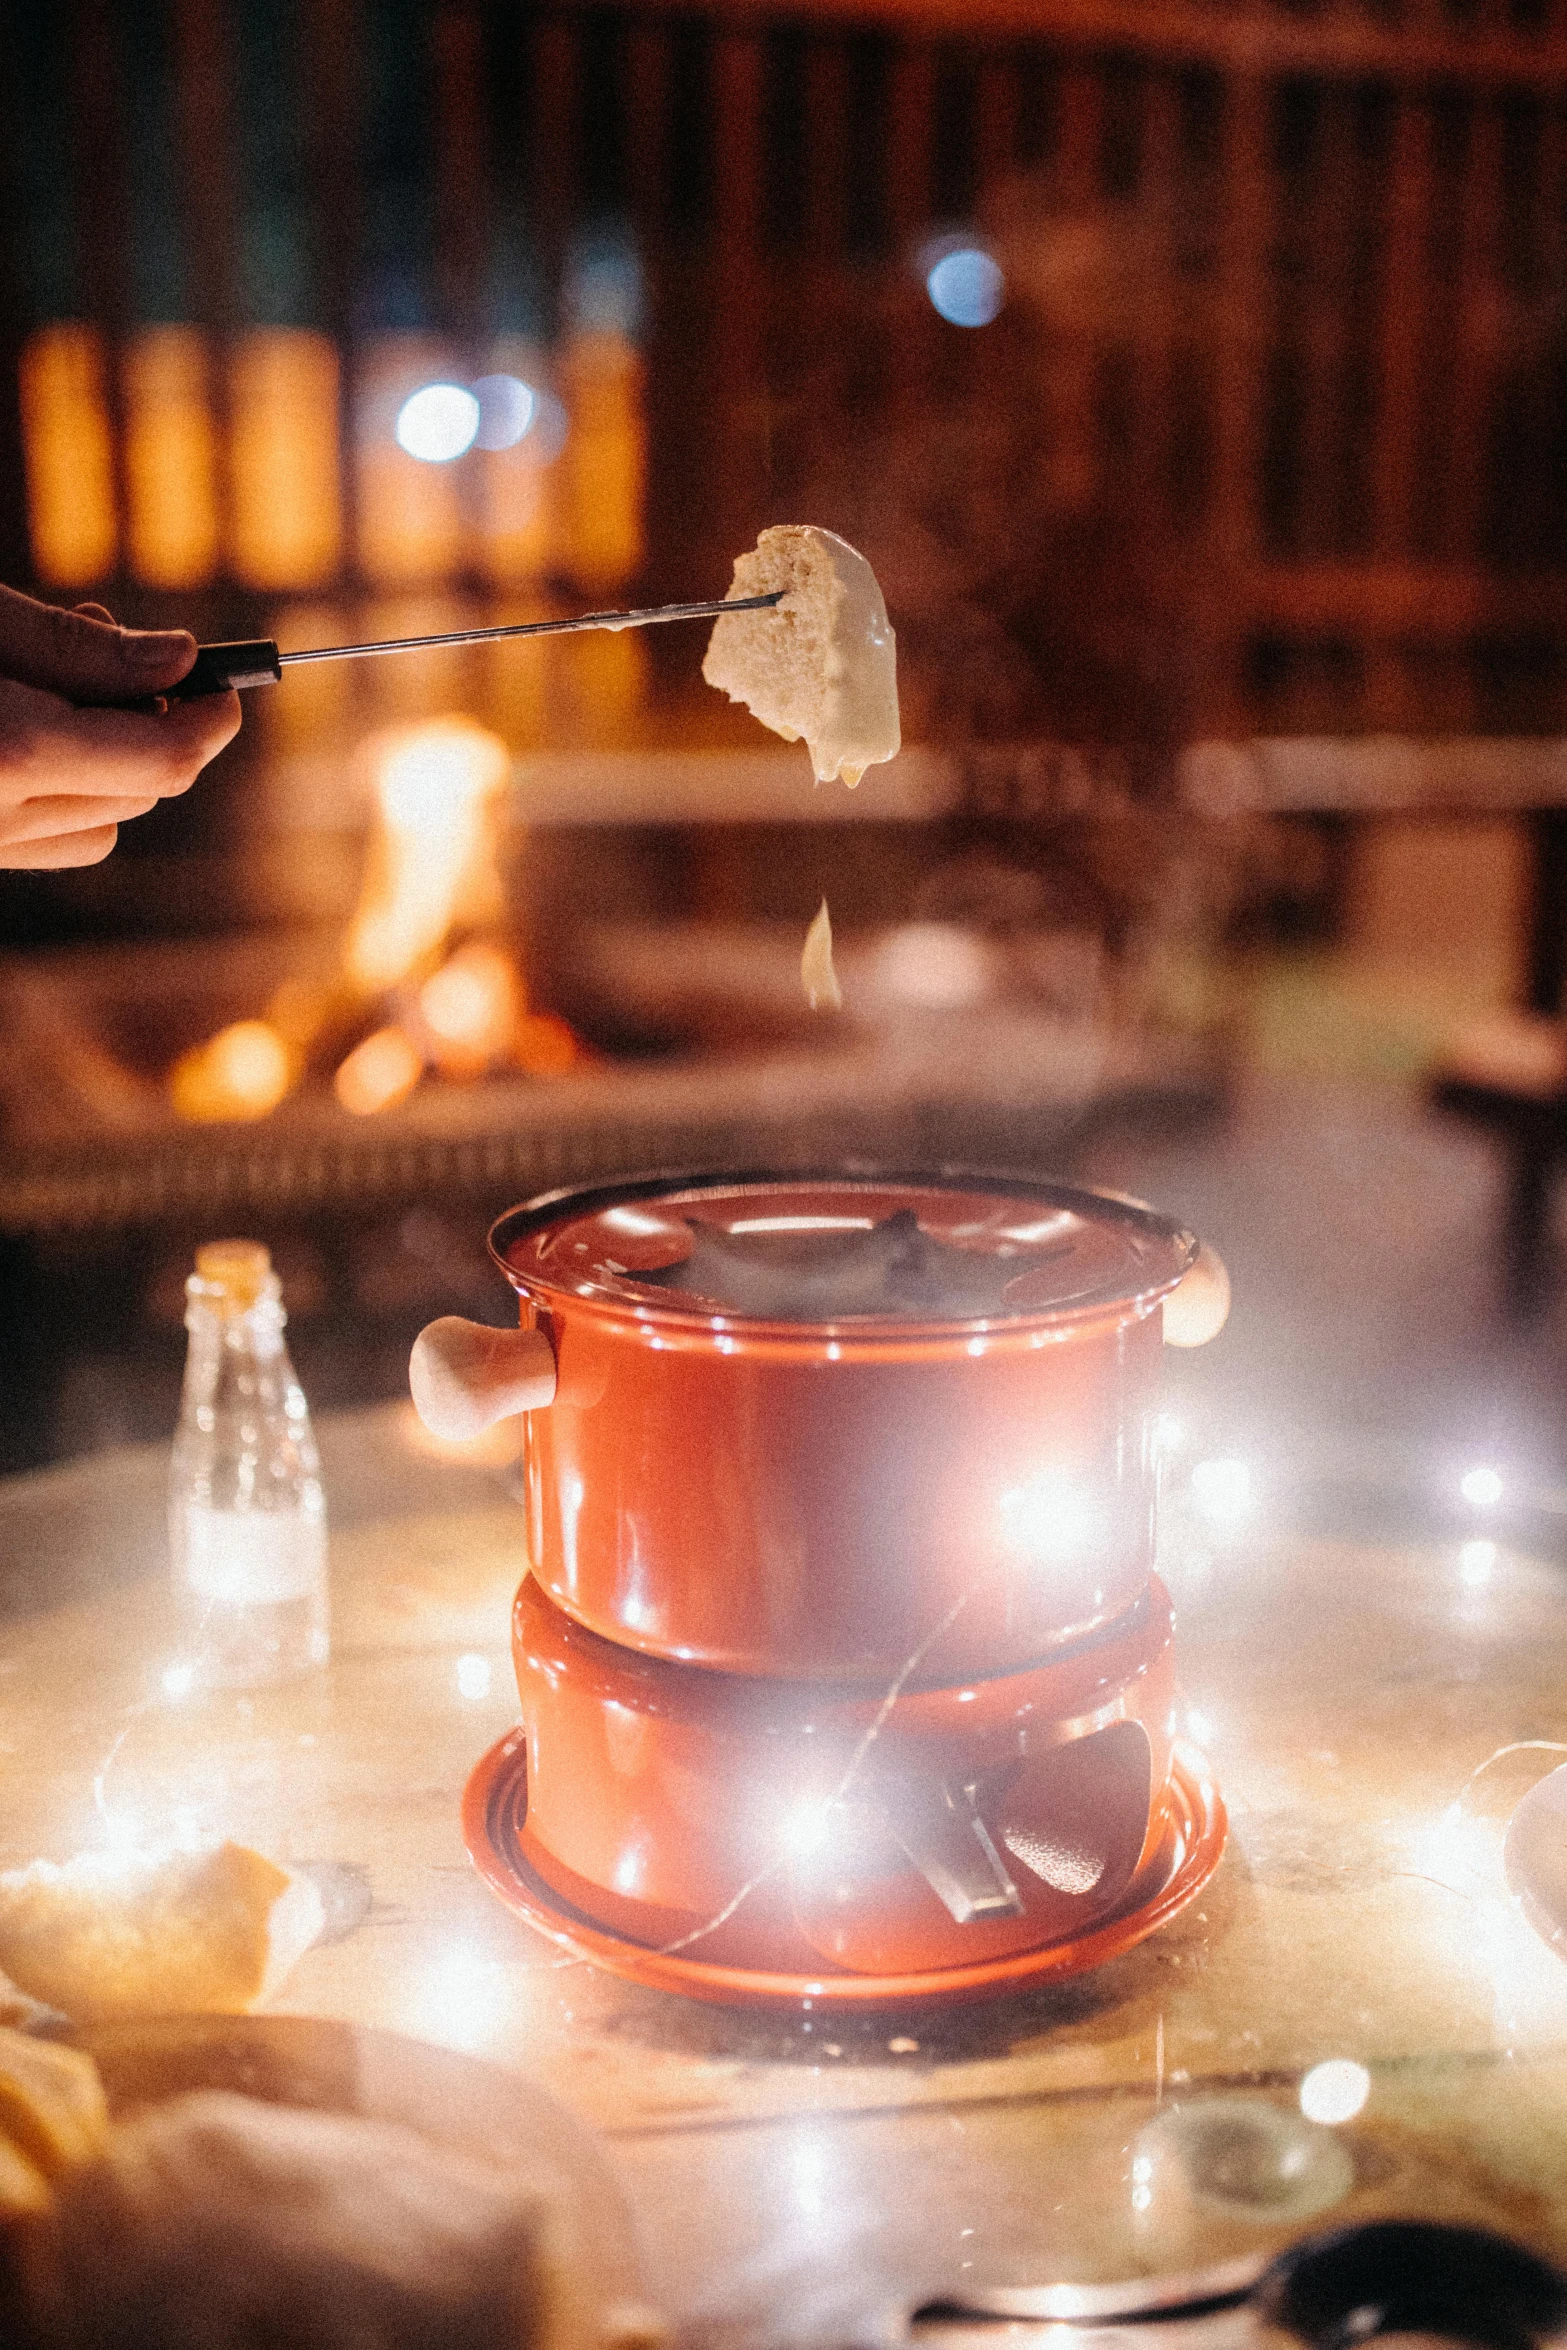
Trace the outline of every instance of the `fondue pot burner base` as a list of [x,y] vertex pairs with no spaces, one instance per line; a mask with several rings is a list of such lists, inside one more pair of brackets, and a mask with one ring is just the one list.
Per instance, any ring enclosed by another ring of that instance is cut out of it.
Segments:
[[1164,1832],[1116,1911],[1079,1935],[1031,1950],[927,1972],[893,1974],[772,1972],[703,1960],[697,1939],[682,1950],[660,1950],[612,1933],[586,1916],[544,1881],[530,1863],[522,1841],[527,1809],[526,1734],[520,1726],[485,1754],[466,1784],[462,1814],[464,1838],[471,1858],[486,1883],[506,1905],[565,1951],[644,1985],[720,2004],[845,2009],[958,2003],[1008,1993],[1098,1967],[1162,1927],[1204,1888],[1219,1863],[1226,1836],[1226,1813],[1204,1759],[1188,1748],[1177,1751],[1164,1794]]

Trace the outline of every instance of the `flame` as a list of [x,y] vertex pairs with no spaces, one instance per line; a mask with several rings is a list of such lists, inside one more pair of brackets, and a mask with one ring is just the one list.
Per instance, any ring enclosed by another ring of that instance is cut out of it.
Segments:
[[490,804],[506,778],[510,759],[501,739],[469,719],[453,717],[388,732],[371,745],[379,818],[361,898],[345,947],[345,969],[367,995],[384,991],[437,951],[456,920],[493,919],[501,909],[488,820]]
[[514,1040],[513,1050],[516,1063],[529,1074],[538,1077],[562,1076],[587,1058],[581,1042],[567,1022],[557,1015],[545,1013],[529,1015],[519,1022]]
[[281,1036],[264,1020],[243,1020],[231,1024],[180,1058],[170,1075],[170,1096],[176,1113],[189,1122],[258,1119],[267,1116],[287,1094],[295,1076],[294,1059]]
[[342,1107],[358,1117],[376,1114],[396,1104],[412,1091],[423,1072],[423,1056],[408,1034],[398,1026],[380,1028],[367,1037],[343,1060],[334,1077],[334,1091]]
[[509,771],[509,755],[501,739],[468,718],[454,716],[381,734],[369,745],[378,810],[360,902],[344,943],[342,981],[335,987],[286,981],[273,999],[269,1020],[236,1023],[183,1057],[172,1074],[171,1091],[177,1113],[190,1120],[263,1116],[281,1100],[307,1062],[341,1024],[393,993],[392,1012],[341,1061],[332,1080],[338,1104],[354,1116],[369,1117],[394,1107],[414,1090],[429,1065],[451,1078],[472,1079],[505,1065],[538,1077],[558,1077],[582,1062],[584,1049],[564,1019],[529,1011],[520,976],[502,946],[475,936],[441,959],[453,927],[494,924],[505,912],[495,853],[494,803]]
[[461,949],[425,982],[418,995],[419,1012],[429,1035],[431,1056],[443,1072],[454,1076],[475,1076],[510,1053],[522,1008],[518,980],[510,959],[496,946],[473,941]]

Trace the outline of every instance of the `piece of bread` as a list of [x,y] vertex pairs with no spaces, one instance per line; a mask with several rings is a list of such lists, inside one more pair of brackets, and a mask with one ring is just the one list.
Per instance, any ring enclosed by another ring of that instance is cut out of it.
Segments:
[[514,2176],[398,2126],[357,2116],[272,2106],[224,2091],[199,2091],[151,2108],[117,2126],[102,2160],[61,2183],[49,2213],[23,2234],[24,2301],[37,2341],[51,2350],[254,2350],[254,2345],[287,2343],[301,2350],[547,2350],[561,2339],[559,2300],[571,2290],[550,2256],[550,2216],[542,2195]]
[[702,667],[705,681],[747,705],[757,718],[787,740],[806,740],[819,782],[841,777],[852,786],[869,765],[893,758],[900,746],[894,638],[878,583],[866,559],[835,534],[813,526],[785,525],[764,530],[755,550],[736,559],[730,599],[788,590],[776,608],[718,617]]
[[105,2096],[96,2064],[81,2051],[4,2028],[0,2033],[0,2144],[8,2144],[48,2180],[99,2156],[107,2143],[109,2126]]
[[270,1994],[322,1929],[323,1913],[316,1886],[245,1847],[229,1843],[203,1849],[142,1854],[85,1853],[60,1866],[43,1860],[0,1876],[0,1965],[24,1993],[84,2023],[169,2013],[249,2011]]

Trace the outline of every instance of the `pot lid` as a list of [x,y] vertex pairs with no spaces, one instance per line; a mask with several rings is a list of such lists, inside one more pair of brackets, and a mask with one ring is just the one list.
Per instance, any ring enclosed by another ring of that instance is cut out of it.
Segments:
[[1137,1203],[1062,1185],[968,1172],[935,1175],[740,1175],[644,1178],[614,1186],[548,1195],[502,1217],[490,1235],[492,1252],[515,1287],[541,1297],[573,1297],[628,1308],[643,1316],[821,1325],[941,1324],[1072,1315],[1109,1306],[1135,1311],[1172,1288],[1192,1262],[1198,1243],[1184,1228]]

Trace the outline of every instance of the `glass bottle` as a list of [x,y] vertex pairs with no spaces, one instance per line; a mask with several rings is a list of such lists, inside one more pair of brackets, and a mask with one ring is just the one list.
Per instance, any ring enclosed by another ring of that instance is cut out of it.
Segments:
[[318,1455],[305,1400],[282,1337],[285,1317],[269,1252],[257,1243],[235,1239],[201,1246],[186,1288],[189,1347],[170,1474],[169,1519],[174,1582],[183,1619],[185,1658],[195,1680],[210,1686],[247,1687],[291,1677],[325,1662],[329,1651],[325,1514]]

